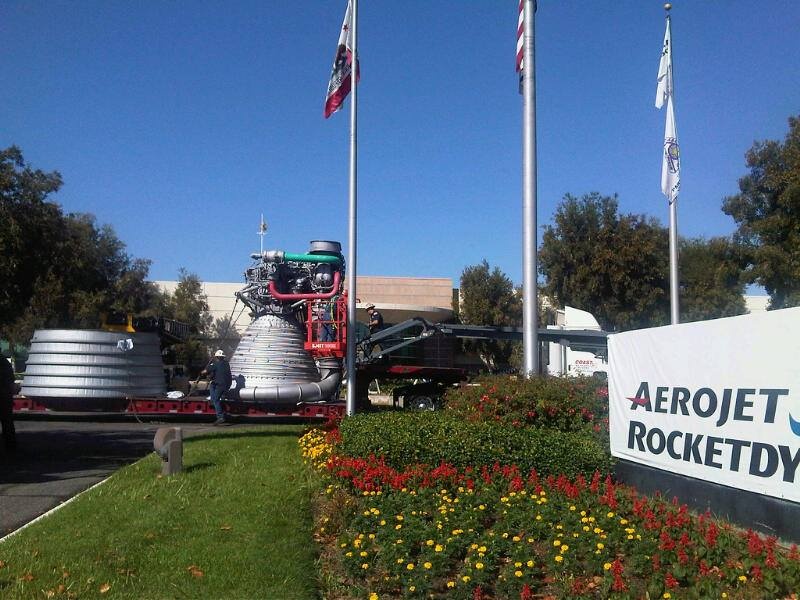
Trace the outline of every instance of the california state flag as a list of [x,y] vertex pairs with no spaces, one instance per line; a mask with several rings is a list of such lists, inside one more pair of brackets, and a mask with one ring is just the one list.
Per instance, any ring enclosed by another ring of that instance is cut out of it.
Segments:
[[[340,109],[351,89],[352,71],[353,26],[352,19],[352,0],[348,0],[347,7],[339,39],[328,88],[324,110],[325,119]],[[357,67],[357,78],[360,78],[360,71]]]

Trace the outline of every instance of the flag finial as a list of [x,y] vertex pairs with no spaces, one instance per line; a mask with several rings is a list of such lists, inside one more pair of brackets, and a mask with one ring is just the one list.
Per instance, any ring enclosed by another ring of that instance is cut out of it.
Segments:
[[664,5],[664,9],[668,12],[671,10],[672,6],[672,4],[670,3],[665,3]]

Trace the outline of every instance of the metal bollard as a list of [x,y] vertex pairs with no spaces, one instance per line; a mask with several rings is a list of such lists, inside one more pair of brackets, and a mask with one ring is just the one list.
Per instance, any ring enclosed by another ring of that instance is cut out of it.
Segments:
[[154,450],[161,458],[163,462],[162,471],[162,475],[171,475],[182,470],[183,447],[182,430],[180,427],[162,427],[157,430],[154,439]]

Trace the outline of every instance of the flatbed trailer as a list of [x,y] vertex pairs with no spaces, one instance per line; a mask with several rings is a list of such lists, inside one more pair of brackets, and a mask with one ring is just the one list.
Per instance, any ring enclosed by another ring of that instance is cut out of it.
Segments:
[[[368,405],[368,386],[374,379],[391,380],[408,379],[422,382],[395,388],[391,403],[398,409],[402,397],[404,407],[412,406],[418,409],[434,409],[445,387],[464,381],[469,377],[467,371],[460,368],[392,363],[388,357],[401,349],[433,336],[441,336],[463,338],[520,340],[522,335],[521,329],[432,323],[419,318],[414,318],[378,332],[358,342],[357,383],[357,401],[359,408]],[[148,398],[123,398],[116,403],[118,410],[111,412],[81,410],[82,415],[112,414],[144,417],[203,418],[214,419],[215,413],[212,404],[205,396],[186,396],[176,399],[166,397]],[[286,405],[225,400],[225,411],[234,417],[250,420],[292,418],[313,420],[340,417],[346,413],[346,403],[342,400],[334,400]],[[583,348],[601,349],[605,347],[607,333],[587,330],[572,331],[539,329],[539,337],[544,341],[555,341]],[[53,417],[77,413],[69,411],[69,400],[53,410],[53,401],[49,399],[50,407],[24,396],[15,396],[14,401],[15,415],[48,415]],[[402,335],[413,330],[413,335]]]
[[[159,417],[188,418],[206,418],[212,421],[216,416],[213,406],[206,398],[191,396],[178,399],[164,398],[127,398],[120,411],[86,411],[54,410],[34,400],[21,396],[15,396],[13,405],[15,417],[30,416],[70,417],[78,415],[87,417],[112,415],[151,418]],[[277,406],[257,405],[224,401],[226,412],[235,418],[252,419],[290,418],[307,419],[326,419],[342,416],[345,411],[345,402],[303,403],[293,406]]]

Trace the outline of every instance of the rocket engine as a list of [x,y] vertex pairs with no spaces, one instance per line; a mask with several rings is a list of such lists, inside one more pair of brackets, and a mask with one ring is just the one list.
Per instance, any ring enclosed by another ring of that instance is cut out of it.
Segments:
[[245,273],[246,286],[235,295],[250,309],[254,319],[245,332],[230,361],[234,384],[227,394],[227,399],[270,404],[291,404],[328,401],[337,398],[341,382],[346,336],[346,299],[342,296],[345,265],[340,243],[333,241],[312,241],[308,254],[292,254],[281,251],[267,251],[251,255],[255,262]]

